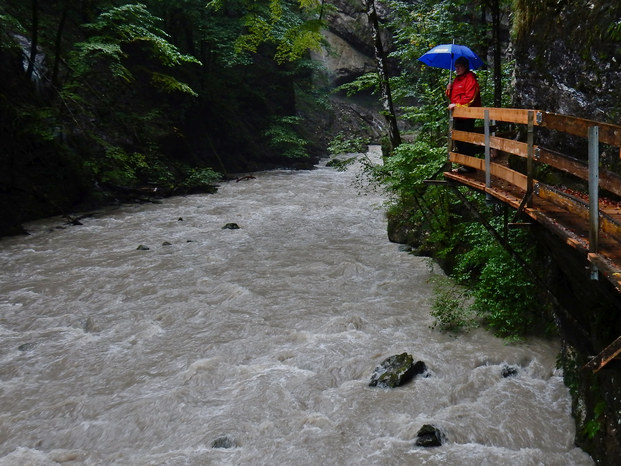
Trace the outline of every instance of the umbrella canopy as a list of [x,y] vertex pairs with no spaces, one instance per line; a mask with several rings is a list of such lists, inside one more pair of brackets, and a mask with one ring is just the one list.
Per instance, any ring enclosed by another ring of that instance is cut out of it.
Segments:
[[430,66],[444,69],[455,70],[455,61],[460,57],[464,57],[468,59],[471,69],[477,69],[484,65],[484,63],[468,46],[453,44],[442,44],[433,48],[420,57],[418,60]]

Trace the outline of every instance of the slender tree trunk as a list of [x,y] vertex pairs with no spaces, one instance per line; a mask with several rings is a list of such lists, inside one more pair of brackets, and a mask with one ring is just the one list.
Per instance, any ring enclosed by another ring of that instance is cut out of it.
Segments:
[[500,11],[499,0],[492,0],[492,19],[493,49],[494,67],[493,71],[494,93],[494,107],[501,107],[502,103],[502,80],[500,44]]
[[400,134],[397,125],[389,82],[389,78],[387,70],[385,53],[381,39],[379,23],[375,6],[375,0],[366,0],[366,5],[367,15],[371,26],[378,72],[382,97],[383,112],[388,124],[391,149],[395,149],[401,142]]
[[31,79],[34,71],[35,62],[37,53],[38,41],[38,0],[32,0],[31,4],[32,8],[32,17],[31,44],[28,67],[26,72],[28,79]]
[[58,84],[58,77],[61,58],[61,50],[62,36],[63,34],[67,16],[68,14],[69,6],[65,5],[57,31],[55,40],[54,53],[55,54],[52,78],[52,84],[56,87]]

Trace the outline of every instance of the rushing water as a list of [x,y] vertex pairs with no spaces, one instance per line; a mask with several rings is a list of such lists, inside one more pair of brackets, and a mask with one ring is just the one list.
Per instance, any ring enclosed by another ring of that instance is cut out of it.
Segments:
[[[355,173],[320,167],[312,172],[275,171],[257,174],[255,179],[223,184],[217,194],[170,198],[161,204],[128,205],[83,219],[83,225],[60,228],[61,219],[50,219],[28,225],[31,235],[0,240],[0,464],[237,465],[241,464],[302,465],[380,464],[385,465],[590,465],[592,460],[575,446],[569,394],[555,366],[557,343],[539,340],[511,346],[479,329],[459,338],[430,329],[431,271],[428,260],[407,254],[388,241],[380,194],[359,195],[352,182]],[[432,375],[391,391],[367,386],[374,368],[385,358],[406,351],[426,363]],[[427,449],[415,446],[416,432],[425,423],[435,424],[447,434],[444,446]],[[502,364],[520,365],[517,376],[503,378]],[[213,448],[214,440],[227,436],[232,448]],[[222,229],[229,221],[237,223],[240,229]]]

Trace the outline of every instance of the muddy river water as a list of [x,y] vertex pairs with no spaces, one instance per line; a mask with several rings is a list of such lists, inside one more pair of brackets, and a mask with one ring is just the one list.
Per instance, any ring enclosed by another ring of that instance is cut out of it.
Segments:
[[[456,337],[432,329],[430,276],[441,272],[426,259],[408,254],[387,239],[382,193],[359,193],[355,169],[342,172],[321,166],[311,171],[273,171],[254,174],[254,179],[221,184],[218,194],[168,198],[157,204],[128,205],[100,211],[82,220],[82,226],[67,226],[57,217],[26,225],[31,235],[0,239],[0,464],[191,465],[591,465],[591,458],[575,446],[569,394],[555,363],[559,343],[537,339],[511,346],[480,329]],[[386,357],[406,351],[427,364],[430,375],[393,390],[368,387],[373,369]],[[415,445],[416,433],[425,423],[439,426],[447,437],[444,446],[426,449]],[[517,375],[504,378],[501,373],[504,364],[518,366]],[[236,222],[238,229],[222,228]]]

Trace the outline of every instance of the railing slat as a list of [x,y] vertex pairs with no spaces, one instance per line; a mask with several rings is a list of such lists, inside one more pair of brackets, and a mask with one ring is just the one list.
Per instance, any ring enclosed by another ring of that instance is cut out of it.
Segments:
[[470,107],[456,107],[451,114],[455,118],[465,118],[484,119],[484,114],[485,110],[489,110],[489,119],[493,120],[521,124],[528,124],[528,112],[531,111],[535,112],[536,116],[534,124],[546,128],[556,130],[584,138],[588,138],[588,128],[591,126],[600,126],[600,142],[612,145],[612,146],[621,147],[621,126],[619,125],[598,122],[582,118],[537,110],[506,108]]
[[[528,124],[528,115],[529,109],[499,108],[477,107],[456,107],[453,111],[453,118],[467,118],[484,119],[484,114],[485,110],[489,110],[489,118],[492,120],[522,124]],[[540,111],[533,110],[537,113]]]
[[598,122],[591,120],[571,116],[555,114],[556,113],[543,112],[541,126],[547,128],[556,130],[584,138],[588,138],[588,128],[594,126],[599,126],[599,141],[617,147],[621,147],[621,126],[617,125]]
[[[498,178],[506,181],[525,191],[527,186],[527,176],[503,166],[495,163],[491,163],[491,175]],[[464,165],[483,171],[485,170],[485,160],[453,152],[450,152],[450,161]]]
[[[588,180],[588,168],[585,162],[567,155],[534,145],[535,158],[538,163],[546,164],[575,176],[584,180]],[[527,157],[528,144],[523,142],[492,136],[490,138],[490,147],[504,152],[516,155],[523,158]],[[600,173],[600,188],[616,195],[621,196],[621,176],[601,168]],[[485,142],[485,138],[483,134],[454,130],[452,139],[456,141],[461,141],[484,146]]]

